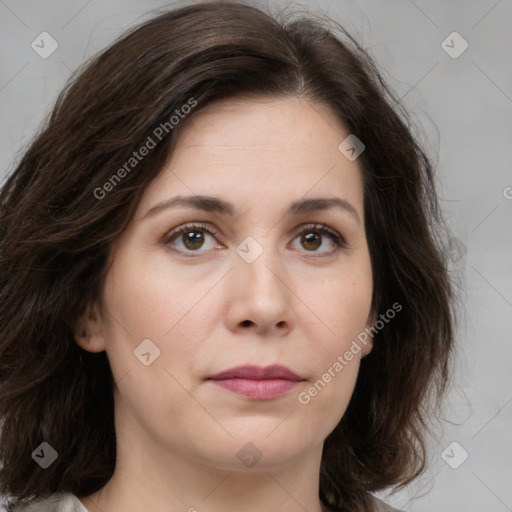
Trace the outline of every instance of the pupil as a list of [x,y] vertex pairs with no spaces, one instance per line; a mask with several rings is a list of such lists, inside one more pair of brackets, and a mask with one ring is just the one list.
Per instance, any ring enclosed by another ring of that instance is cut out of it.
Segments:
[[313,244],[313,245],[312,249],[317,249],[320,245],[320,236],[315,232],[310,232],[307,234],[302,236],[302,240],[305,245],[309,244]]
[[189,232],[184,234],[185,239],[184,242],[186,247],[190,249],[195,249],[201,247],[202,244],[204,239],[203,238],[203,234],[198,231],[191,231]]

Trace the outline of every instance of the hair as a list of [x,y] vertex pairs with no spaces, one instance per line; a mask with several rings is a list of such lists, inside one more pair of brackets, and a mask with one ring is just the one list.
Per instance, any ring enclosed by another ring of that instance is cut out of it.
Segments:
[[[90,353],[79,347],[74,338],[77,320],[89,304],[100,299],[113,244],[127,227],[147,186],[157,177],[171,155],[181,130],[198,111],[215,101],[239,96],[277,98],[294,96],[328,108],[348,132],[357,136],[366,146],[357,160],[363,174],[365,223],[374,281],[371,309],[376,315],[398,302],[404,309],[376,335],[372,352],[362,360],[354,392],[344,416],[325,441],[321,462],[319,497],[335,511],[371,511],[371,492],[408,484],[426,470],[428,422],[446,392],[451,376],[451,357],[454,346],[454,289],[441,236],[446,230],[438,202],[433,164],[414,134],[409,114],[387,85],[370,54],[339,24],[310,15],[281,20],[247,4],[217,1],[170,9],[135,27],[83,65],[60,94],[51,113],[3,184],[0,194],[0,458],[2,462],[0,491],[20,501],[61,491],[84,497],[102,488],[112,476],[116,461],[116,440],[114,424],[113,379],[106,353]],[[166,136],[129,172],[120,172],[143,142],[160,131]],[[45,440],[58,452],[58,458],[45,470],[33,461],[31,454]],[[170,129],[169,119],[196,102],[193,111]],[[121,179],[111,184],[115,170]]]

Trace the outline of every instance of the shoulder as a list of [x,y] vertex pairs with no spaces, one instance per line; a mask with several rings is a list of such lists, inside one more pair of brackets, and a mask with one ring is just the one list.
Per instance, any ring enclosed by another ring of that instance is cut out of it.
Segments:
[[6,502],[1,504],[3,508],[0,508],[0,512],[83,512],[89,512],[81,503],[76,496],[70,493],[57,493],[49,496],[33,499],[17,506],[11,505],[7,499]]
[[[70,493],[58,493],[47,497],[34,499],[21,505],[15,506],[9,505],[8,501],[0,503],[0,512],[88,512],[76,496]],[[375,506],[376,512],[404,512],[394,508],[372,495],[371,497]]]
[[374,503],[376,512],[404,512],[404,511],[392,507],[381,500],[372,495],[371,496],[371,497]]

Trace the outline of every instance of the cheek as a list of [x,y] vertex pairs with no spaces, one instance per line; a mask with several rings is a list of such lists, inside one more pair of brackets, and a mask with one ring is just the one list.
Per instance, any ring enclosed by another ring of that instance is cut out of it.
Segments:
[[[176,381],[171,380],[173,375],[182,385],[188,385],[191,378],[190,372],[204,347],[212,321],[219,315],[216,306],[215,293],[210,293],[219,279],[211,273],[199,272],[195,276],[161,264],[161,258],[137,258],[134,250],[131,259],[122,256],[130,251],[121,251],[109,273],[105,286],[104,300],[107,310],[106,333],[106,349],[114,377],[118,381],[128,375],[136,377],[138,384],[130,393],[137,393],[155,386],[176,387]],[[144,357],[152,362],[147,366],[143,365]],[[171,273],[173,278],[166,278]],[[149,356],[141,356],[149,352]]]
[[310,281],[301,281],[301,288],[297,295],[305,297],[304,304],[310,308],[311,312],[303,316],[304,322],[302,327],[308,334],[309,339],[314,340],[319,350],[319,359],[323,360],[324,365],[335,355],[344,352],[353,340],[367,325],[371,304],[373,288],[371,269],[369,265],[348,266],[340,272],[330,274],[321,279],[316,278]]
[[137,418],[137,423],[150,430],[155,423],[165,425],[169,416],[181,418],[175,423],[184,429],[191,428],[187,423],[187,415],[178,415],[191,404],[190,394],[186,391],[190,386],[190,372],[201,348],[200,341],[206,336],[197,320],[197,311],[201,310],[201,300],[211,286],[208,282],[197,283],[193,286],[177,273],[174,280],[162,279],[162,270],[155,267],[149,271],[135,261],[128,267],[125,260],[119,259],[112,268],[105,286],[105,304],[109,310],[106,325],[106,350],[116,385],[116,400],[120,401],[117,409],[120,415],[127,414]]
[[[310,381],[298,396],[299,407],[304,408],[306,416],[311,418],[310,424],[322,429],[322,433],[325,437],[334,429],[344,414],[351,398],[357,379],[361,357],[362,347],[357,337],[365,329],[371,305],[372,289],[371,277],[365,276],[360,279],[344,279],[331,280],[328,285],[324,285],[316,303],[321,321],[316,323],[316,334],[311,323],[308,338],[314,342],[314,348],[310,351],[313,356],[310,360],[311,376]],[[317,424],[320,417],[322,425]],[[322,327],[318,328],[319,322]]]
[[110,271],[105,287],[105,302],[116,321],[135,339],[150,338],[165,344],[168,337],[182,329],[190,313],[198,307],[215,283],[214,277],[211,273],[199,272],[195,275],[169,264],[169,259],[163,251],[154,255],[143,253],[139,258],[132,248],[130,259],[120,256]]
[[306,320],[302,326],[314,344],[313,357],[310,362],[312,374],[311,383],[297,399],[305,408],[309,407],[326,420],[328,429],[334,428],[346,409],[356,383],[361,357],[362,345],[358,337],[365,329],[370,311],[373,287],[370,260],[362,257],[358,265],[347,265],[341,272],[333,273],[316,286],[309,286],[309,303],[305,301],[317,315],[314,319]]

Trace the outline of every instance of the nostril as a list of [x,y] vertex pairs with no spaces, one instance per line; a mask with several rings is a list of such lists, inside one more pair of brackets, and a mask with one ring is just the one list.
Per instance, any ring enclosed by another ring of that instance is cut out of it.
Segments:
[[248,320],[246,320],[242,322],[243,327],[244,326],[248,326],[252,325],[252,321]]

